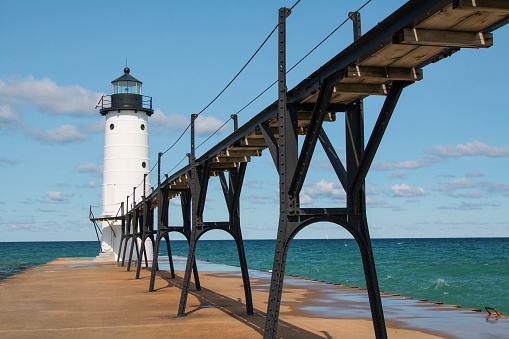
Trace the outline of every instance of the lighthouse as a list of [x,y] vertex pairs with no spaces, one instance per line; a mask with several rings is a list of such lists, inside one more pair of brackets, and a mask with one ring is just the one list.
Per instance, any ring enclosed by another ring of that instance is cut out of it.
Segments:
[[[150,188],[149,133],[148,118],[153,114],[151,97],[142,95],[142,82],[130,75],[130,69],[126,67],[123,75],[112,81],[112,92],[110,96],[104,95],[100,103],[100,114],[105,117],[104,161],[102,195],[103,207],[102,218],[120,216],[122,212],[120,207],[123,202],[124,213],[134,204],[140,201],[144,193],[149,194]],[[102,221],[101,252],[101,257],[116,260],[120,254],[119,250],[121,237],[121,221]],[[151,249],[150,245],[146,254],[151,258]],[[132,200],[134,195],[136,201]],[[145,187],[143,184],[145,178]]]

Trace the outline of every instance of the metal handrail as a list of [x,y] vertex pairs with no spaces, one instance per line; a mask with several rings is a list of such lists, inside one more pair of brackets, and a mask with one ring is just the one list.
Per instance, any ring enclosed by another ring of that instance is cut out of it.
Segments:
[[102,248],[99,234],[100,232],[102,236],[102,232],[99,226],[96,221],[92,211],[92,206],[90,206],[89,217],[89,218],[92,222],[94,226],[94,231],[95,229],[97,239],[100,247],[100,251],[102,254]]
[[[99,108],[103,109],[107,109],[112,108],[112,102],[111,95],[103,95],[99,100],[95,107],[95,109]],[[148,109],[152,110],[152,97],[143,95],[140,95],[141,99],[142,97],[141,103],[141,107],[138,108]]]

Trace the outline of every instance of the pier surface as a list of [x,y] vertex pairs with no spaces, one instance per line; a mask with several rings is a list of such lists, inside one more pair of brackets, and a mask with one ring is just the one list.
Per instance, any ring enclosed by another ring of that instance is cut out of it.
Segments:
[[[44,265],[30,269],[0,282],[0,338],[7,338],[185,338],[261,338],[264,331],[270,273],[250,270],[255,315],[247,316],[240,270],[228,266],[199,262],[199,267],[202,290],[197,292],[191,283],[186,317],[176,317],[180,298],[185,258],[176,258],[176,278],[171,279],[168,271],[160,271],[155,286],[155,292],[148,292],[150,272],[142,269],[141,279],[135,279],[135,272],[130,272],[114,263],[98,263],[89,258],[61,258]],[[373,338],[374,334],[366,292],[360,289],[291,277],[286,277],[278,328],[278,338]],[[509,331],[509,319],[489,317],[483,313],[393,296],[382,296],[389,338],[467,338],[478,337],[503,338]]]

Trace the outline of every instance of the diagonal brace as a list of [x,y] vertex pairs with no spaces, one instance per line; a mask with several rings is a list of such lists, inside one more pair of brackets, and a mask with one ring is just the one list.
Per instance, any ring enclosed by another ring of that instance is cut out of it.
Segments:
[[373,130],[367,145],[363,153],[356,171],[348,188],[348,193],[350,194],[358,191],[364,181],[375,155],[396,105],[399,98],[402,92],[403,88],[413,83],[414,82],[400,81],[394,81],[390,89]]
[[334,170],[344,189],[346,190],[347,186],[347,173],[345,168],[333,147],[323,128],[320,128],[320,132],[318,137],[329,160]]
[[201,217],[203,214],[205,203],[206,195],[208,187],[208,184],[210,176],[210,171],[211,159],[208,159],[203,165],[201,173],[198,173],[198,181],[201,183],[198,187],[198,193],[197,212],[197,216]]
[[229,208],[230,213],[235,213],[239,205],[239,202],[242,185],[244,178],[247,166],[247,163],[240,163],[240,165],[236,176],[235,177],[235,181],[233,187],[233,192],[231,202],[230,200],[231,204]]
[[225,177],[224,172],[220,172],[219,175],[219,177],[221,185],[227,206],[229,211],[230,207],[230,196],[228,188],[228,185]]
[[278,160],[279,156],[278,142],[275,137],[268,123],[266,122],[262,122],[264,123],[259,124],[260,131],[261,131],[264,138],[265,142],[267,145],[274,163],[279,173],[279,164]]
[[332,92],[334,87],[332,81],[325,79],[321,87],[313,112],[309,125],[308,131],[305,138],[299,157],[294,175],[288,191],[289,196],[294,196],[298,195],[301,189],[309,167],[311,160],[322,125],[324,117],[327,111]]

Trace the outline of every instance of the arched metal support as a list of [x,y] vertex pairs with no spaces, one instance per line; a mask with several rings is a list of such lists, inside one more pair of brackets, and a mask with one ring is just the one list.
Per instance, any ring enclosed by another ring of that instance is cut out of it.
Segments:
[[[125,219],[126,230],[125,234],[123,251],[122,256],[122,261],[121,266],[123,267],[125,264],[125,262],[128,244],[130,239],[132,241],[133,234],[132,227],[132,211],[131,211],[127,213],[126,212]],[[122,252],[119,252],[119,256],[120,254]]]
[[[377,338],[387,338],[385,323],[371,245],[366,212],[366,199],[364,191],[364,181],[396,104],[404,87],[412,83],[407,81],[393,81],[366,148],[364,146],[364,126],[362,100],[360,99],[347,105],[345,115],[346,143],[346,169],[337,155],[322,126],[325,111],[327,112],[333,89],[333,74],[321,80],[321,84],[302,148],[299,153],[296,141],[295,115],[291,113],[292,105],[287,105],[285,54],[285,33],[286,19],[290,11],[283,7],[279,12],[279,54],[278,72],[279,76],[278,121],[279,134],[278,145],[271,151],[279,174],[280,210],[279,222],[267,311],[264,338],[275,338],[276,336],[287,252],[292,238],[305,226],[320,221],[331,221],[346,228],[354,237],[360,249],[370,304],[375,334]],[[319,139],[347,195],[346,208],[300,208],[299,197],[316,144]],[[360,35],[360,19],[357,13],[352,13],[356,40]],[[267,144],[272,139],[265,128],[264,134]]]
[[[161,240],[165,238],[170,267],[171,277],[175,279],[175,275],[172,257],[169,234],[171,232],[177,232],[183,234],[190,245],[191,228],[190,215],[190,208],[191,202],[189,190],[179,191],[181,199],[182,214],[183,220],[183,226],[169,226],[169,196],[170,190],[167,185],[161,185],[158,197],[158,223],[157,234],[154,248],[153,259],[153,263],[150,282],[149,291],[153,293],[154,289],[156,275],[159,250]],[[198,272],[195,259],[192,266],[196,288],[197,290],[201,289]]]
[[120,258],[120,254],[122,253],[122,244],[124,240],[126,237],[126,219],[125,215],[124,202],[121,202],[121,206],[120,208],[122,217],[121,224],[121,232],[119,246],[118,254],[117,258],[117,262],[119,262]]
[[132,262],[134,249],[136,249],[136,257],[138,261],[142,260],[140,251],[137,239],[141,237],[142,223],[142,219],[143,217],[139,207],[135,207],[133,211],[132,224],[133,234],[131,238],[131,243],[128,263],[127,266],[127,271],[130,271],[131,266]]
[[[141,253],[145,253],[145,267],[149,267],[148,261],[148,257],[146,253],[146,244],[147,238],[151,240],[152,247],[154,248],[155,246],[154,234],[156,233],[154,230],[154,216],[153,210],[150,205],[150,201],[146,200],[146,198],[144,195],[143,202],[143,211],[144,209],[141,237]],[[138,260],[137,264],[136,279],[139,279],[142,264],[142,260]],[[152,262],[152,266],[154,266],[154,262]]]
[[133,234],[131,238],[131,244],[128,264],[127,267],[127,271],[130,271],[132,260],[134,248],[136,249],[137,256],[137,260],[139,263],[143,259],[142,257],[144,254],[147,267],[148,265],[148,260],[146,252],[147,251],[141,252],[138,245],[137,239],[143,237],[143,221],[146,216],[147,211],[143,211],[143,204],[136,206],[136,201],[135,196],[136,188],[133,188],[133,205],[132,228]]
[[185,315],[185,311],[189,288],[192,262],[195,262],[195,256],[197,243],[200,237],[207,232],[214,229],[223,230],[229,233],[233,237],[236,242],[243,279],[246,302],[247,314],[253,314],[253,308],[250,284],[248,271],[240,227],[240,210],[239,206],[240,194],[247,164],[246,162],[236,163],[235,167],[228,169],[229,175],[229,185],[226,185],[226,180],[221,170],[219,175],[229,214],[229,222],[203,222],[203,214],[208,184],[211,172],[211,161],[207,161],[200,166],[196,166],[194,135],[194,124],[195,120],[198,116],[193,114],[191,117],[191,141],[190,166],[189,179],[192,204],[192,210],[191,215],[192,227],[185,273],[178,313],[180,317]]

